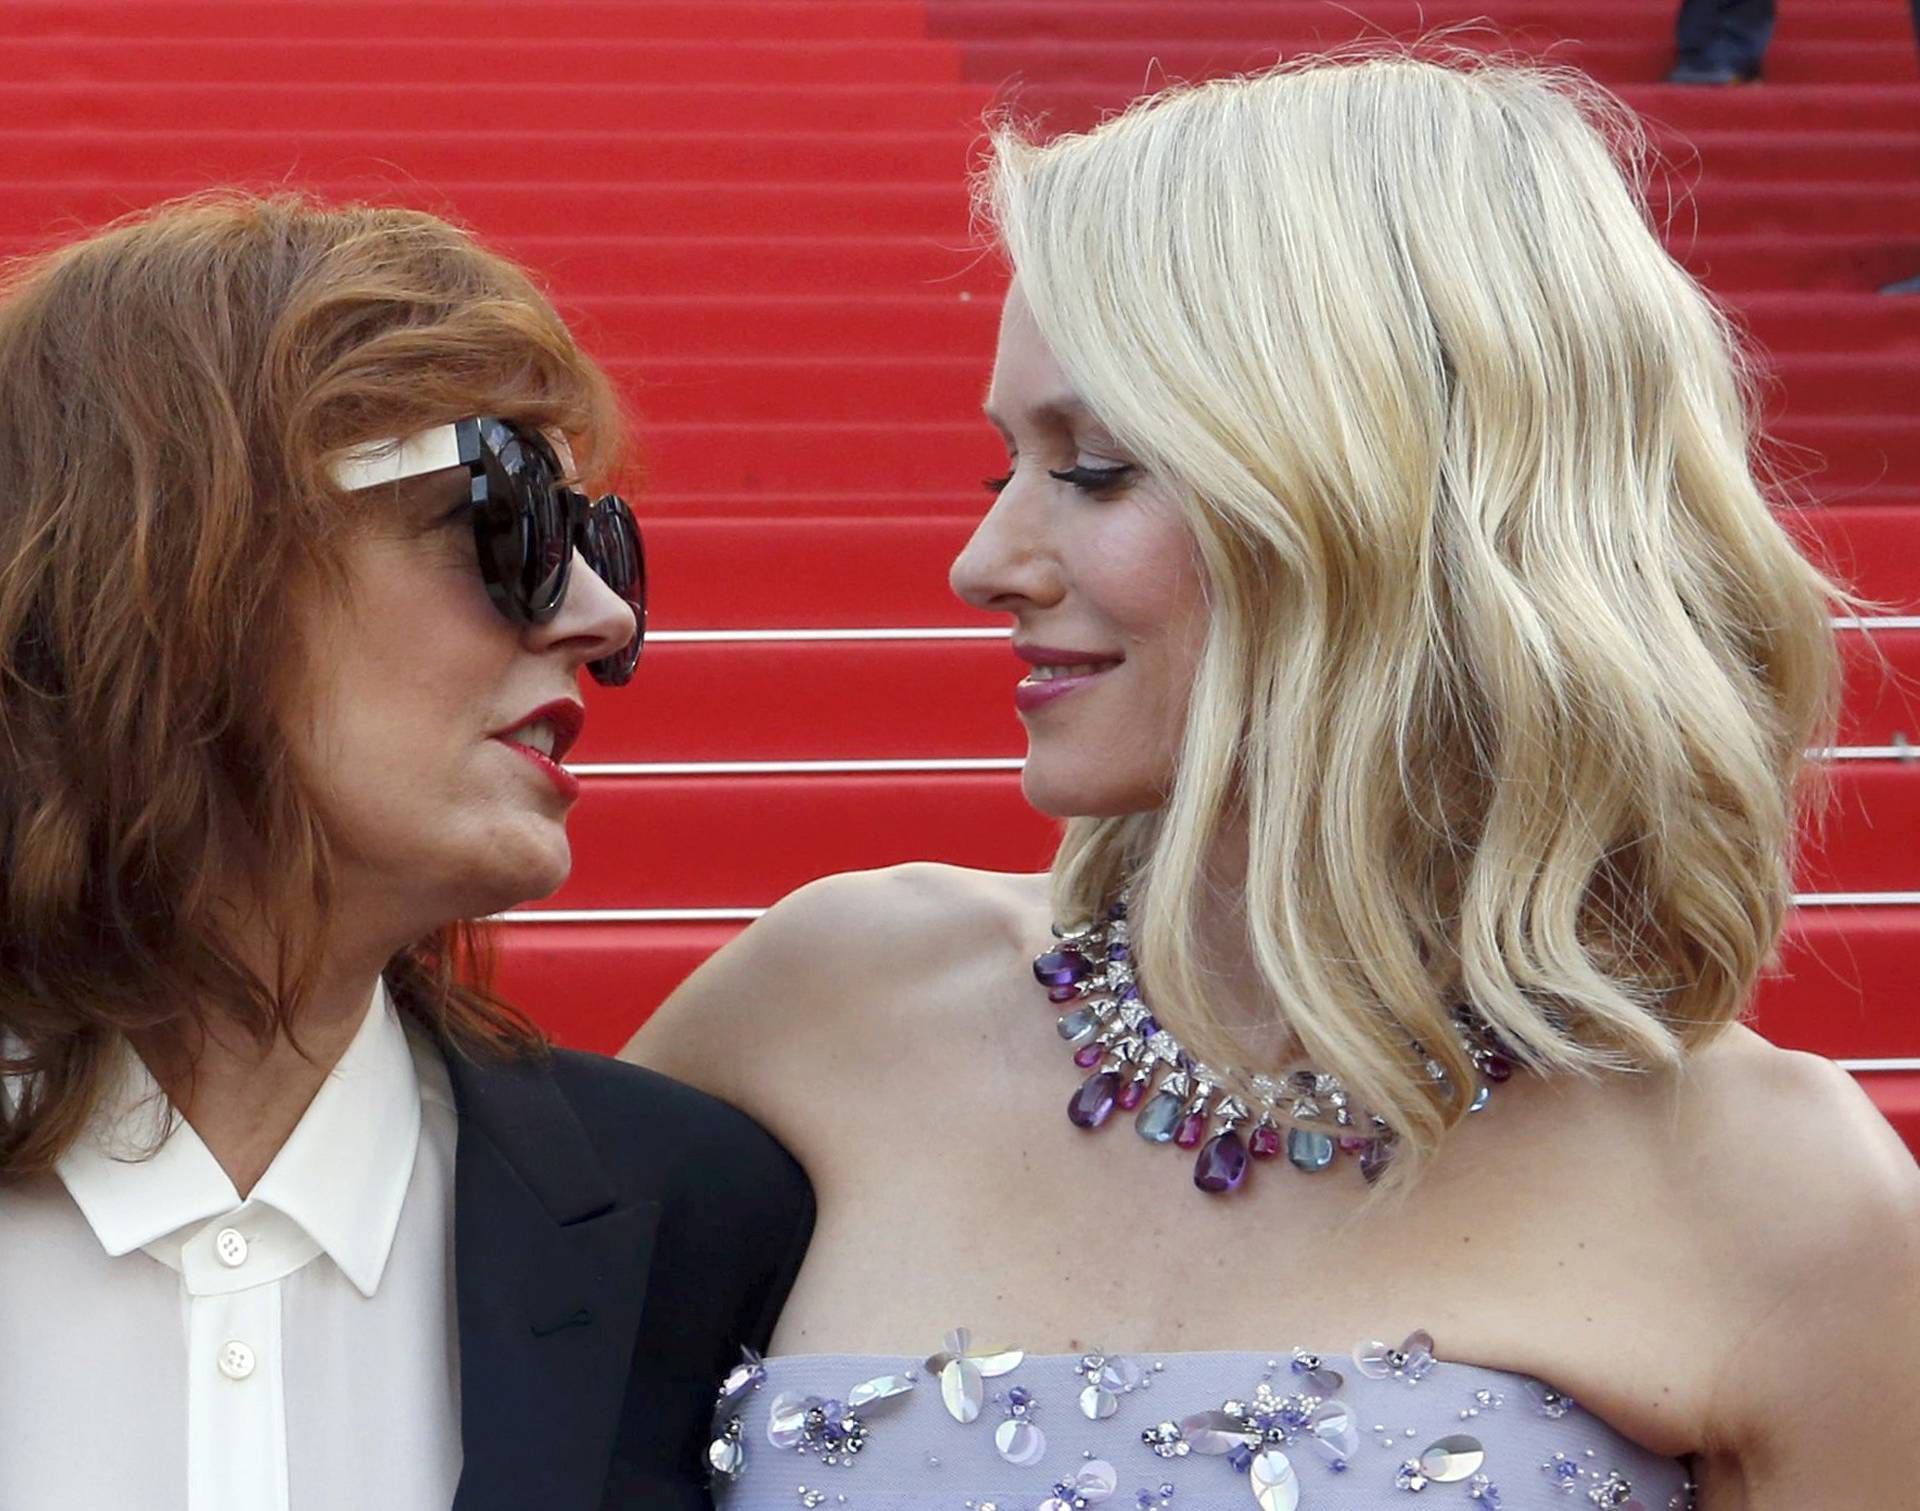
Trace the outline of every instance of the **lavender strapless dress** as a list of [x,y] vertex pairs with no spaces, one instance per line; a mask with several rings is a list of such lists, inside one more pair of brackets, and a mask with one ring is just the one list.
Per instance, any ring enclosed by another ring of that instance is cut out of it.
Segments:
[[956,1335],[932,1358],[831,1355],[786,1356],[742,1364],[723,1389],[712,1448],[715,1498],[722,1511],[788,1511],[809,1507],[870,1511],[1295,1511],[1589,1511],[1593,1507],[1685,1511],[1693,1496],[1686,1463],[1650,1453],[1548,1386],[1516,1375],[1436,1358],[1424,1333],[1395,1344],[1363,1343],[1347,1356],[1226,1352],[1146,1354],[1131,1357],[990,1355]]

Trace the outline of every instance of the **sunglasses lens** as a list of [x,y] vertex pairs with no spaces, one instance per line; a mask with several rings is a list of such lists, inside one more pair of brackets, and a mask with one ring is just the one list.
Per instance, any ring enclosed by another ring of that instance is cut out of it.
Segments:
[[624,500],[609,493],[589,506],[582,544],[583,555],[593,570],[633,611],[636,630],[630,642],[618,653],[589,663],[589,670],[602,685],[619,686],[631,679],[641,653],[646,621],[646,590],[644,552],[637,520]]
[[557,613],[564,599],[571,548],[568,507],[557,462],[539,437],[498,420],[482,421],[481,466],[473,484],[474,528],[484,577],[497,605],[515,622],[545,623]]

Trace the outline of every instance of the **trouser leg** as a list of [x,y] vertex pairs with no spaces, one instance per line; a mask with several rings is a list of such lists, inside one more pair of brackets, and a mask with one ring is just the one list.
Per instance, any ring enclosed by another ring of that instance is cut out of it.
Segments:
[[1720,7],[1720,46],[1723,50],[1721,60],[1745,72],[1758,72],[1776,23],[1776,0],[1722,0]]
[[[1680,62],[1696,65],[1729,67],[1744,73],[1758,70],[1775,26],[1775,0],[1683,0],[1676,21],[1676,46]],[[1920,16],[1920,0],[1911,1]]]

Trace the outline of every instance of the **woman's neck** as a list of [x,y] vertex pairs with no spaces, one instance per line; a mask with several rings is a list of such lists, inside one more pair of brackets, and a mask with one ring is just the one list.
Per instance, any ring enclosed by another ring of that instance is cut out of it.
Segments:
[[210,1013],[202,1031],[190,1036],[168,1031],[138,1036],[133,1045],[177,1110],[193,1128],[244,1199],[267,1170],[365,1021],[382,965],[391,954],[375,951],[331,952],[300,1009],[295,1030],[298,1046],[283,1033],[264,1044],[232,1020]]

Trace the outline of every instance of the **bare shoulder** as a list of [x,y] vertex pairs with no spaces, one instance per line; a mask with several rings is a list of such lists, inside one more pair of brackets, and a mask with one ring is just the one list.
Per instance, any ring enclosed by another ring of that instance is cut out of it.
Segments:
[[1822,1057],[1779,1049],[1741,1028],[1696,1057],[1684,1079],[1683,1135],[1692,1145],[1685,1187],[1703,1231],[1711,1234],[1744,1305],[1724,1319],[1711,1440],[1739,1459],[1755,1505],[1788,1504],[1790,1491],[1825,1484],[1835,1506],[1892,1504],[1876,1497],[1900,1481],[1884,1445],[1909,1440],[1917,1423],[1903,1376],[1920,1344],[1920,1168],[1852,1076]]
[[1005,958],[1032,934],[1034,916],[1045,917],[1046,877],[983,872],[928,862],[825,877],[791,893],[695,971],[630,1042],[622,1056],[699,1086],[776,1124],[799,1086],[818,1098],[851,1077],[872,1076],[925,1037],[925,1002],[955,990],[966,973]]
[[1688,1195],[1747,1241],[1765,1241],[1765,1251],[1789,1268],[1833,1255],[1836,1241],[1870,1242],[1920,1221],[1920,1173],[1907,1149],[1851,1075],[1824,1057],[1777,1048],[1750,1031],[1739,1027],[1691,1059],[1678,1088],[1679,1116],[1690,1153]]

